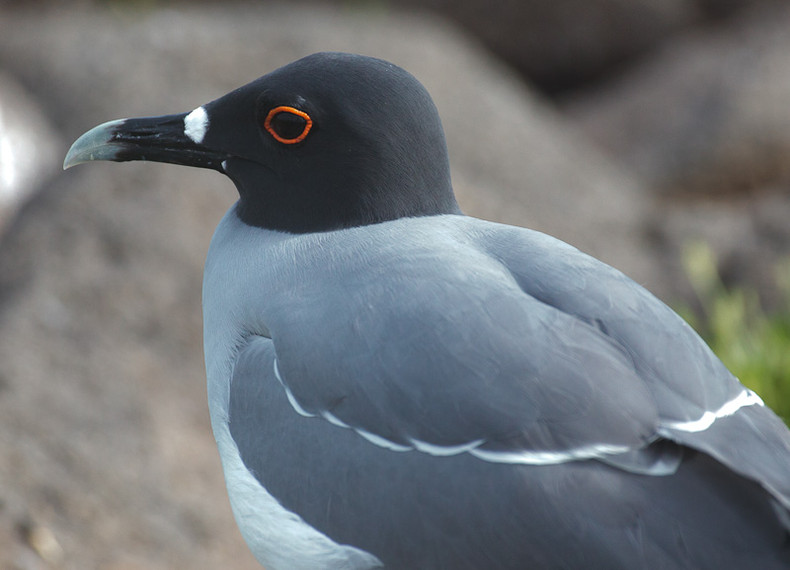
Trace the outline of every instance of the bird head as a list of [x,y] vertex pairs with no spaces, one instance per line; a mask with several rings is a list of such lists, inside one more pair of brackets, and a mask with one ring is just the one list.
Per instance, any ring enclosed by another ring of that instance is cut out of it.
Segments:
[[297,233],[331,230],[380,222],[403,217],[459,212],[451,187],[445,139],[438,112],[425,88],[407,71],[380,59],[341,53],[318,53],[293,62],[188,113],[156,117],[121,119],[100,125],[82,135],[69,150],[63,168],[93,160],[127,161],[146,160],[215,169],[230,177],[241,195],[236,212],[249,225]]

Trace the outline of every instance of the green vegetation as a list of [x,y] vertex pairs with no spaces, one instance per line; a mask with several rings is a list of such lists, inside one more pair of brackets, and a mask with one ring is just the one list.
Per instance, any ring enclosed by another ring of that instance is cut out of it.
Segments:
[[759,394],[768,405],[790,425],[790,258],[777,268],[777,283],[783,294],[781,306],[774,313],[766,313],[762,308],[756,291],[744,289],[727,289],[722,282],[717,270],[715,257],[709,246],[703,243],[688,244],[683,253],[683,261],[685,269],[702,306],[702,318],[685,309],[679,311],[703,337],[728,368],[747,386]]

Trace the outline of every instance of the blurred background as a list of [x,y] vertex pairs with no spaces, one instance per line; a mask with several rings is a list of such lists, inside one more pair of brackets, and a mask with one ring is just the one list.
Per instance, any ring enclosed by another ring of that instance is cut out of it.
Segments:
[[412,71],[432,92],[445,124],[456,191],[466,213],[550,232],[623,270],[690,318],[731,368],[786,416],[790,401],[790,5],[780,0],[395,0],[302,2],[0,1],[0,570],[74,569],[257,568],[232,521],[208,418],[202,357],[200,293],[203,260],[213,228],[236,196],[231,183],[217,173],[157,164],[95,164],[59,171],[69,143],[89,128],[112,118],[186,112],[279,66],[319,50],[351,51],[388,59]]

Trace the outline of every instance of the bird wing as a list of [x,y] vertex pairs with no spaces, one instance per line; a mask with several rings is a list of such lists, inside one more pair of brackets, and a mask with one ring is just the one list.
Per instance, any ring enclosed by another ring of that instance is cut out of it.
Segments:
[[[677,447],[656,445],[663,437],[703,451],[765,486],[786,505],[790,490],[784,474],[790,472],[790,445],[786,431],[766,408],[734,378],[690,327],[663,303],[618,271],[542,233],[452,215],[439,234],[420,233],[419,221],[393,224],[410,230],[386,233],[382,227],[364,234],[365,248],[334,245],[314,275],[308,272],[285,284],[266,320],[271,336],[271,364],[266,373],[285,394],[293,414],[323,419],[338,430],[350,430],[373,444],[394,450],[414,450],[436,456],[468,454],[493,463],[554,464],[593,457],[635,472],[672,472],[680,460]],[[725,445],[729,432],[755,422],[759,426],[739,436],[756,444],[768,435],[777,457],[773,463],[742,467],[742,457]],[[712,416],[716,430],[687,430]],[[356,230],[347,230],[343,239],[352,239]],[[237,363],[246,369],[243,350]]]
[[[598,323],[563,311],[524,290],[506,264],[479,245],[467,232],[456,230],[441,247],[424,236],[367,234],[368,243],[361,258],[324,259],[319,273],[302,275],[277,296],[277,305],[267,319],[276,355],[275,374],[298,413],[322,417],[337,425],[347,426],[372,442],[393,449],[414,449],[436,455],[469,453],[490,461],[533,463],[559,462],[622,452],[647,445],[658,429],[657,407],[626,350],[604,332]],[[333,246],[331,255],[349,248]],[[528,241],[531,234],[522,234],[519,239]]]
[[[691,448],[705,452],[737,473],[761,484],[786,509],[790,509],[790,432],[773,411],[763,405],[759,397],[739,383],[692,328],[673,311],[646,290],[616,270],[546,236],[535,236],[530,240],[517,239],[523,230],[501,225],[497,230],[486,233],[486,247],[491,254],[501,257],[525,292],[565,313],[599,325],[601,331],[627,352],[640,379],[649,390],[659,414],[658,435]],[[790,527],[784,514],[785,526]]]
[[[572,565],[596,568],[648,566],[671,551],[678,520],[692,533],[708,522],[734,516],[723,497],[740,496],[744,520],[761,520],[722,560],[776,532],[764,495],[734,474],[746,475],[786,505],[789,452],[787,432],[768,408],[757,405],[689,327],[658,300],[617,271],[544,234],[454,216],[438,234],[424,220],[398,221],[403,231],[385,232],[385,223],[355,237],[356,230],[283,250],[265,262],[279,278],[265,280],[269,293],[263,333],[251,334],[237,352],[229,392],[229,428],[244,465],[282,505],[341,544],[353,544],[387,561],[418,560],[427,567],[523,567],[525,559],[541,567],[556,559],[544,545],[585,534],[597,547]],[[497,531],[504,520],[520,529],[515,542]],[[469,524],[482,533],[473,543],[457,524]],[[707,503],[690,513],[686,506],[704,493]],[[724,531],[712,544],[721,549],[733,538]],[[673,477],[635,477],[628,472],[667,475]],[[635,519],[647,526],[623,531]],[[663,496],[660,510],[649,497]],[[706,453],[684,452],[686,446]],[[713,417],[708,429],[697,429]]]

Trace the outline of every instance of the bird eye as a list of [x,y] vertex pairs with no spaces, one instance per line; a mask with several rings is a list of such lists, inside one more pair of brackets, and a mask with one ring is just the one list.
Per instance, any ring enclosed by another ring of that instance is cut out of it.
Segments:
[[308,114],[295,108],[287,106],[278,106],[269,111],[264,122],[264,128],[279,142],[285,144],[293,144],[298,143],[305,139],[312,127],[312,120]]

